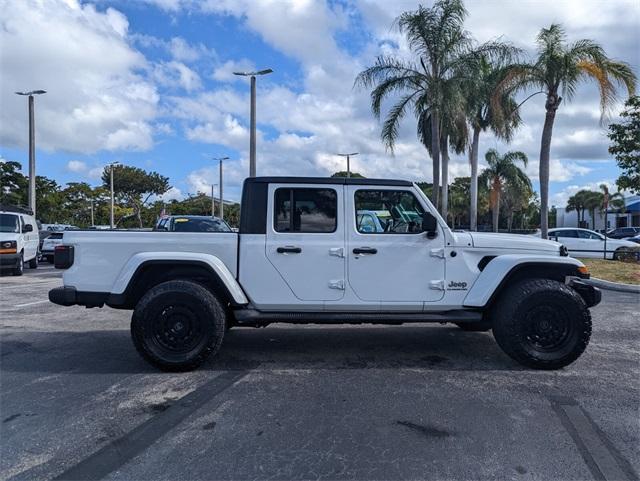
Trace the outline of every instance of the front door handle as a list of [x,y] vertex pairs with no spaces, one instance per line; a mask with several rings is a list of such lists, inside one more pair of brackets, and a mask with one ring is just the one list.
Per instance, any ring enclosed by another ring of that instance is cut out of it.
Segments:
[[375,254],[377,253],[377,249],[368,247],[362,247],[358,248],[353,248],[353,253],[358,255],[363,254],[372,255],[370,254]]
[[284,254],[293,253],[297,254],[302,252],[302,250],[300,247],[292,246],[285,246],[283,247],[278,247],[277,249],[277,253]]

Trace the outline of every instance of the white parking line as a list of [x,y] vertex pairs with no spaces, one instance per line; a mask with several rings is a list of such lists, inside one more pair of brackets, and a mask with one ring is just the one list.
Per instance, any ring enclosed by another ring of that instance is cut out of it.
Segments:
[[27,288],[33,286],[38,286],[52,284],[53,281],[42,281],[38,282],[19,284],[0,284],[0,292],[4,290],[10,289]]
[[15,305],[14,307],[18,308],[45,303],[49,302],[49,300],[40,300],[42,301],[37,301],[28,303],[20,304]]

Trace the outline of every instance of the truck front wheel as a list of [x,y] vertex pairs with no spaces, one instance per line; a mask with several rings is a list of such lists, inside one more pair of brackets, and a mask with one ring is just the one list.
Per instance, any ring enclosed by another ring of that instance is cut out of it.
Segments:
[[225,311],[217,299],[208,289],[194,282],[179,280],[162,283],[152,288],[140,299],[133,313],[131,324],[131,332],[134,345],[143,358],[160,369],[166,371],[187,371],[196,368],[210,356],[216,354],[220,347],[224,336],[225,326]]
[[548,279],[528,279],[520,282],[507,290],[499,299],[493,310],[493,334],[498,344],[506,354],[523,365],[537,369],[557,369],[569,365],[579,357],[587,347],[591,333],[591,317],[585,303],[579,294],[561,282]]

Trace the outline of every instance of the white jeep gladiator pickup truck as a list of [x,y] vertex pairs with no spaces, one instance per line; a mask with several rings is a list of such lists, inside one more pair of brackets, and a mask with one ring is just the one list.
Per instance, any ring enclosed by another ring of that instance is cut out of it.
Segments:
[[343,178],[258,177],[245,180],[239,233],[221,232],[65,231],[62,245],[55,248],[55,265],[64,269],[64,286],[50,290],[49,299],[59,305],[132,309],[131,333],[136,348],[145,359],[162,370],[190,370],[219,350],[227,328],[235,326],[265,326],[274,322],[303,323],[380,323],[451,322],[468,331],[491,330],[499,346],[516,361],[536,369],[556,369],[570,364],[584,352],[592,332],[589,308],[600,302],[601,291],[579,280],[590,277],[582,262],[567,256],[567,251],[560,243],[524,236],[451,231],[418,186],[407,181]]

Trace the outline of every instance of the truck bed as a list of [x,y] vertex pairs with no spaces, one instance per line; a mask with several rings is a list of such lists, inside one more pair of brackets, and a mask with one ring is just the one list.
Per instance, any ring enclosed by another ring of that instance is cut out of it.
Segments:
[[151,255],[162,252],[212,254],[222,261],[233,276],[237,277],[238,234],[231,232],[195,232],[121,231],[64,231],[63,244],[74,246],[74,263],[64,274],[64,286],[82,285],[82,291],[120,293],[117,280],[131,268],[130,260],[138,254]]

